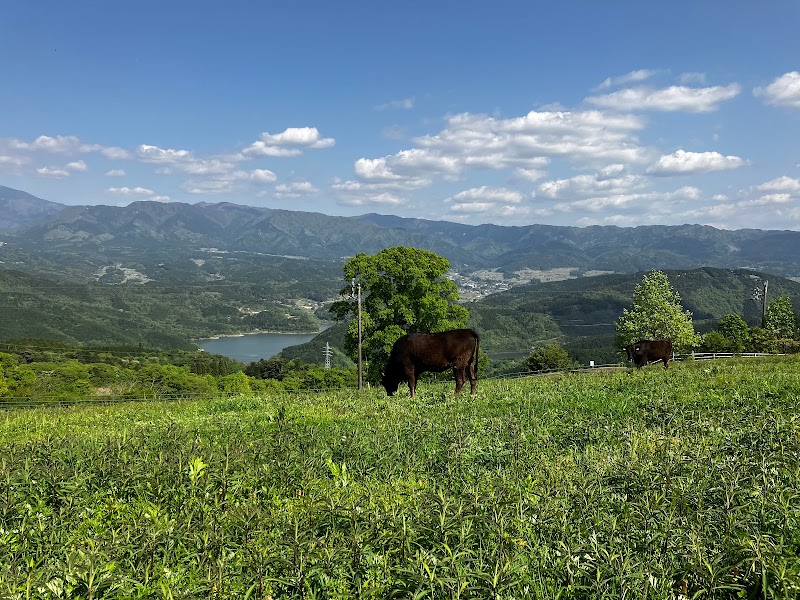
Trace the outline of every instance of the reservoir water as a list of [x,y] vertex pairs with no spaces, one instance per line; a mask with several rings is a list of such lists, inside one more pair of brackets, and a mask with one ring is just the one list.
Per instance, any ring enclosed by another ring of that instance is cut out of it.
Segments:
[[265,333],[258,333],[238,336],[196,340],[195,343],[206,352],[223,355],[239,361],[247,363],[269,358],[278,353],[286,347],[307,342],[314,338],[317,334]]

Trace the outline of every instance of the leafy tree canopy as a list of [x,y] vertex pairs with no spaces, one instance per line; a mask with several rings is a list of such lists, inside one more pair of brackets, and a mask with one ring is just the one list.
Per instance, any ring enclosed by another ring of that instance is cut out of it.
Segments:
[[[377,383],[395,341],[404,334],[418,332],[437,332],[465,326],[470,313],[458,303],[459,298],[456,284],[445,277],[451,265],[447,259],[432,252],[417,248],[398,246],[384,249],[373,255],[359,253],[342,266],[347,285],[339,291],[343,299],[333,304],[331,310],[340,319],[357,316],[357,299],[353,297],[351,282],[361,283],[362,292],[362,341],[363,355],[367,362],[367,379]],[[354,318],[346,334],[346,348],[354,358],[357,352],[358,326]]]
[[528,369],[532,371],[566,369],[574,367],[576,364],[570,357],[566,350],[560,346],[555,344],[551,344],[534,350],[526,359],[525,364]]
[[750,340],[750,336],[749,327],[741,316],[730,313],[722,317],[718,323],[717,330],[728,342],[728,346],[731,351],[738,353],[743,352]]
[[623,314],[616,324],[618,346],[623,347],[640,339],[671,339],[676,350],[687,350],[698,345],[699,339],[693,327],[691,311],[684,311],[680,303],[681,297],[672,287],[666,274],[656,269],[643,277],[642,281],[634,288],[633,305],[631,309],[623,309]]
[[787,296],[780,296],[771,302],[767,308],[764,320],[764,329],[770,331],[778,338],[791,338],[795,335],[796,323],[791,299]]

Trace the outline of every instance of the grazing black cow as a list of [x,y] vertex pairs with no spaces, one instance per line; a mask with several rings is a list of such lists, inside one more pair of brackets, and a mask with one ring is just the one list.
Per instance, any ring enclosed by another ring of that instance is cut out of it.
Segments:
[[465,382],[465,372],[468,372],[472,394],[476,392],[477,378],[476,372],[479,346],[479,335],[472,329],[458,329],[437,333],[414,333],[402,336],[394,344],[385,371],[382,376],[382,385],[390,397],[396,392],[401,381],[408,381],[411,398],[415,393],[417,377],[424,372],[441,372],[452,367],[456,382],[455,395],[459,394]]
[[625,347],[627,355],[628,362],[634,362],[638,368],[645,366],[650,362],[662,360],[665,368],[668,368],[669,361],[671,357],[672,349],[672,342],[668,339],[663,339],[659,340],[640,340]]

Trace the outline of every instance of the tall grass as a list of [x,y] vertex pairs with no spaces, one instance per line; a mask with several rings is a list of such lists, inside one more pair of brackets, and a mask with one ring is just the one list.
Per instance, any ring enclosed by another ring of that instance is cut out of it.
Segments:
[[422,386],[413,400],[404,394],[390,398],[379,392],[293,395],[8,412],[0,414],[0,591],[3,598],[635,598],[795,598],[800,596],[800,362],[795,357],[676,365],[668,371],[652,367],[638,372],[577,374],[480,383],[477,396],[452,399],[452,383]]

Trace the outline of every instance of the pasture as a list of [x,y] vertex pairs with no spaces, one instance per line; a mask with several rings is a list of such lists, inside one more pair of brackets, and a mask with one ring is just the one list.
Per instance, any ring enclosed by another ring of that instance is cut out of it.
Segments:
[[655,365],[640,371],[580,373],[510,380],[479,381],[477,395],[452,397],[452,381],[421,384],[412,400],[405,386],[391,399],[382,391],[320,393],[0,411],[0,598],[654,598],[797,598],[800,592],[800,360],[796,357],[675,363],[667,370]]

